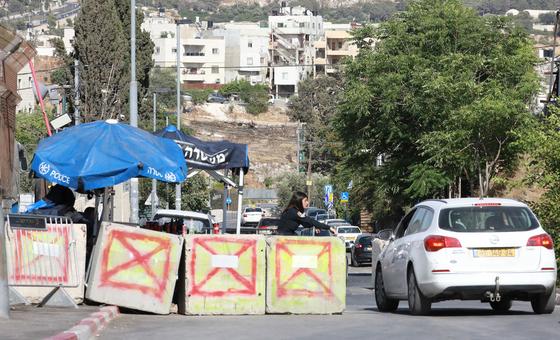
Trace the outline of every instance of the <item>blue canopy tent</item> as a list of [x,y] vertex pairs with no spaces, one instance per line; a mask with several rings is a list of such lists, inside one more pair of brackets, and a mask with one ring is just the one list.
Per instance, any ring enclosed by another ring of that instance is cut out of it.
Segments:
[[[249,169],[248,144],[240,144],[227,141],[211,141],[207,142],[188,135],[179,130],[174,125],[170,125],[165,128],[155,133],[155,135],[171,139],[175,141],[182,149],[186,163],[193,169],[199,170],[191,171],[189,177],[203,170],[219,181],[224,183],[224,196],[222,229],[225,233],[226,223],[226,213],[227,207],[226,203],[227,189],[228,185],[238,189],[238,200],[236,230],[237,234],[240,234],[241,213],[243,190],[243,181],[244,175]],[[227,177],[227,172],[230,168],[234,173],[239,171],[239,182],[237,185],[231,178]],[[216,171],[218,170],[224,170],[223,174]]]
[[[41,140],[31,163],[31,169],[37,177],[41,177],[47,180],[73,189],[81,193],[90,192],[96,192],[96,210],[98,204],[97,200],[100,193],[100,188],[104,188],[104,207],[108,206],[108,196],[106,188],[126,181],[136,177],[145,177],[171,183],[183,182],[187,176],[187,167],[181,149],[174,143],[168,139],[159,137],[145,131],[114,120],[92,122],[71,127],[52,136]],[[104,209],[104,220],[108,209]]]

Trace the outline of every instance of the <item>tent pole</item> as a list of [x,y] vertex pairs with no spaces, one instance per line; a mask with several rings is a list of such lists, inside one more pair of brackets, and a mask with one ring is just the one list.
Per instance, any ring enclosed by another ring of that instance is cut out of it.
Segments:
[[237,217],[236,234],[240,235],[241,227],[241,217],[242,205],[243,187],[243,183],[244,175],[243,168],[240,168],[239,182],[238,191],[238,200],[237,213]]
[[[227,203],[228,189],[228,185],[224,182],[223,181],[224,186],[223,197],[223,210],[222,229],[222,234],[226,234],[227,226],[227,214],[228,210]],[[224,169],[224,177],[227,177],[228,169]]]

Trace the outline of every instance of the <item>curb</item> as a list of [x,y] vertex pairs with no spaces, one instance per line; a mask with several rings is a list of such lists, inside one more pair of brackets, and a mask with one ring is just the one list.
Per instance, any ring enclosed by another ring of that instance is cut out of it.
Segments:
[[560,305],[560,293],[557,293],[556,296],[556,305]]
[[52,337],[48,338],[44,340],[88,340],[96,336],[103,328],[107,326],[110,321],[117,317],[120,313],[118,307],[114,306],[108,306],[100,308],[99,312],[92,313],[89,317],[83,319],[73,327]]

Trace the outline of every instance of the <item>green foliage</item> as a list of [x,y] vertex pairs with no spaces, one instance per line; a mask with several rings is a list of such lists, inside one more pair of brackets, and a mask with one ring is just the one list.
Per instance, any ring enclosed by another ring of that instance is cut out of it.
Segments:
[[237,94],[241,100],[247,104],[246,109],[248,113],[257,114],[267,111],[268,105],[268,86],[260,84],[252,85],[247,80],[237,80],[224,85],[220,89],[220,93],[227,97],[233,94]]
[[188,93],[191,94],[193,103],[197,105],[205,103],[207,99],[209,94],[213,93],[213,89],[187,89]]
[[[279,199],[278,203],[280,208],[283,210],[287,205],[293,192],[298,191],[307,192],[306,181],[306,175],[302,173],[289,172],[278,176],[271,180],[271,184],[270,188],[273,188],[277,189]],[[323,207],[323,187],[330,182],[329,177],[318,174],[313,174],[312,181],[311,194],[308,194],[310,201],[310,206]]]
[[[461,194],[472,195],[475,185],[483,195],[491,188],[491,180],[497,173],[513,168],[519,150],[514,143],[530,118],[528,107],[532,97],[538,89],[538,80],[533,67],[536,61],[530,39],[507,18],[491,16],[481,17],[473,10],[465,7],[457,0],[424,0],[412,2],[406,11],[399,13],[376,29],[367,26],[354,35],[362,41],[377,39],[375,48],[364,45],[356,59],[346,64],[343,93],[335,126],[344,143],[345,153],[344,166],[361,179],[354,181],[360,186],[370,187],[355,189],[369,195],[363,195],[365,206],[393,213],[424,198],[447,195],[449,187],[454,188],[459,178],[469,183],[472,189]],[[384,159],[383,166],[375,167],[379,156]]]
[[303,81],[298,84],[298,95],[291,100],[292,104],[288,114],[293,121],[298,121],[306,124],[304,128],[304,134],[305,142],[302,147],[307,151],[310,144],[312,148],[312,170],[325,174],[330,172],[339,159],[336,154],[338,140],[332,125],[332,121],[335,115],[341,89],[340,80],[329,76],[319,76],[315,79],[309,78]]
[[546,191],[537,202],[529,202],[538,217],[543,227],[553,238],[556,252],[558,268],[560,268],[560,108],[549,105],[549,115],[542,118],[540,122],[535,122],[532,129],[527,131],[523,136],[522,142],[525,148],[530,154],[527,181],[528,186],[532,186],[537,185]]
[[[182,203],[181,210],[199,211],[205,211],[209,210],[210,182],[206,175],[199,174],[183,182],[181,188],[181,194]],[[157,182],[157,195],[159,199],[159,208],[162,209],[166,208],[175,209],[175,185]],[[151,192],[151,179],[140,179],[139,183],[140,209],[146,218],[150,218],[151,207],[144,204]]]
[[[129,109],[130,55],[130,19],[129,2],[125,1],[105,0],[86,0],[81,2],[81,10],[75,21],[74,55],[80,62],[80,87],[81,111],[85,122],[99,119],[114,118],[118,115],[127,113]],[[152,58],[153,46],[148,33],[140,29],[143,18],[140,12],[137,16],[137,66],[136,70],[138,83],[139,120],[149,115],[147,101],[142,100],[146,96],[149,83],[149,73],[153,63]]]

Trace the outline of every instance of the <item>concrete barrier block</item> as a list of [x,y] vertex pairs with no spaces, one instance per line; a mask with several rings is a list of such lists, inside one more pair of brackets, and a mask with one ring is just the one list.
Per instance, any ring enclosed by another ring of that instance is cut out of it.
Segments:
[[186,313],[198,315],[217,314],[265,314],[265,251],[266,245],[264,237],[259,235],[189,235],[185,237],[186,263]]
[[86,297],[94,301],[160,314],[168,314],[173,296],[183,241],[181,236],[152,231],[113,223],[103,223],[95,248],[92,260],[92,267],[88,282]]
[[[86,224],[72,224],[72,233],[52,234],[59,240],[53,243],[57,244],[60,242],[61,249],[68,245],[76,248],[70,253],[55,252],[60,257],[53,261],[40,252],[41,248],[37,246],[33,247],[33,243],[43,243],[46,236],[34,237],[32,232],[23,232],[23,237],[18,238],[22,244],[20,245],[11,245],[10,250],[13,252],[8,252],[9,263],[14,263],[15,258],[26,258],[29,263],[33,262],[37,267],[46,266],[57,275],[57,278],[68,278],[61,283],[77,287],[65,287],[66,292],[73,298],[76,303],[82,303],[84,296],[85,258],[86,256]],[[20,284],[28,285],[33,281],[29,278],[18,274],[17,270],[17,266],[11,266],[12,272],[9,279],[11,285],[13,283],[15,289],[31,303],[39,303],[48,294],[53,290],[53,287],[48,287],[16,286]],[[35,253],[36,257],[29,255],[23,256],[21,250],[16,252],[15,247],[26,248]],[[23,273],[29,273],[29,268],[23,266],[21,269]],[[38,281],[39,285],[44,285],[45,278]],[[56,225],[49,225],[49,228],[56,228]],[[53,263],[47,262],[41,263],[44,261],[50,261]]]
[[266,313],[324,314],[342,313],[345,307],[346,299],[346,254],[344,242],[336,237],[305,237],[276,236],[267,238],[267,284]]

